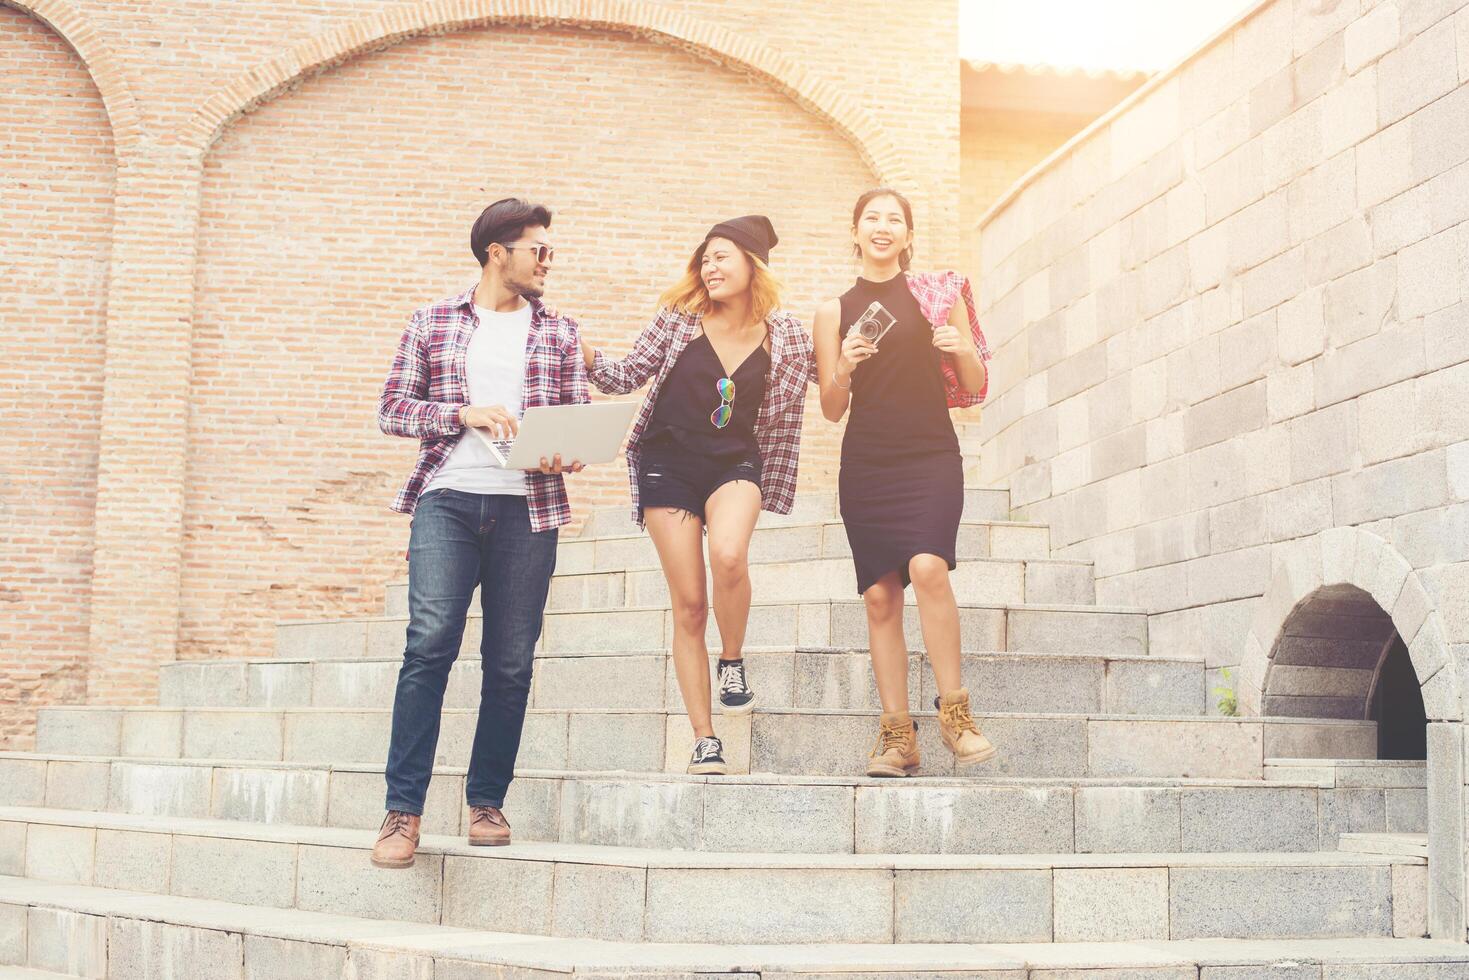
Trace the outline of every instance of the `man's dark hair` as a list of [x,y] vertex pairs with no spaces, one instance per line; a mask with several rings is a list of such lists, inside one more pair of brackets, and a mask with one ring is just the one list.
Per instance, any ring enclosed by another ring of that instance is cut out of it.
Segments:
[[542,205],[534,204],[518,198],[505,198],[491,204],[483,211],[473,224],[470,237],[471,250],[482,268],[488,263],[488,247],[494,243],[512,243],[520,237],[526,227],[533,226],[550,227],[552,218],[550,210]]

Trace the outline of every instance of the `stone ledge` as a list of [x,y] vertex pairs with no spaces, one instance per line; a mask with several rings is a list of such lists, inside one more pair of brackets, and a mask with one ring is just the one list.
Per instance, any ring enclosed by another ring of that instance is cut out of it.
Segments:
[[490,970],[505,966],[598,976],[622,973],[718,973],[737,970],[778,977],[839,973],[952,976],[954,970],[1002,980],[1023,980],[1029,970],[1090,970],[1095,980],[1129,980],[1141,968],[1184,968],[1192,978],[1201,967],[1267,967],[1284,962],[1314,965],[1337,965],[1380,964],[1443,967],[1443,973],[1422,973],[1422,980],[1447,980],[1461,976],[1469,957],[1469,946],[1430,940],[1376,939],[1284,940],[1201,940],[1013,945],[1009,944],[735,946],[623,943],[538,937],[371,920],[334,914],[262,908],[212,900],[168,897],[86,886],[57,884],[0,876],[0,907],[110,919],[125,928],[242,934],[245,967],[327,963],[335,971],[349,958],[360,968],[447,960],[462,968],[477,963],[485,972],[454,974],[477,979],[500,975]]
[[[384,873],[369,866],[370,832],[0,807],[0,830],[16,842],[0,870],[61,882],[108,885],[164,894],[544,935],[661,942],[992,942],[1229,937],[1385,937],[1393,934],[1394,866],[1422,867],[1424,859],[1327,852],[1288,854],[955,855],[719,853],[571,844],[519,843],[500,848],[472,848],[461,839],[424,835],[412,871]],[[1402,902],[1413,902],[1423,881],[1401,876]],[[1116,900],[1127,896],[1143,901],[1120,916]],[[248,877],[229,873],[243,861],[252,869]]]
[[[1339,791],[1328,782],[1129,777],[939,777],[901,781],[848,777],[759,775],[715,777],[521,769],[506,801],[519,840],[719,851],[736,838],[749,850],[788,853],[953,853],[1304,852],[1335,848],[1342,833],[1424,830],[1425,790],[1388,787]],[[367,832],[381,820],[382,765],[113,759],[19,754],[0,758],[0,805],[338,828]],[[465,833],[464,767],[437,767],[425,810],[425,834]]]
[[[1281,852],[1179,852],[1100,854],[797,854],[730,852],[698,852],[569,843],[518,842],[506,847],[488,849],[470,846],[456,836],[424,835],[418,853],[451,855],[497,860],[569,863],[637,868],[711,869],[966,870],[1042,870],[1062,868],[1295,868],[1378,867],[1426,864],[1426,858],[1409,854],[1356,853],[1343,851]],[[250,823],[223,820],[178,818],[22,807],[0,807],[0,823],[74,828],[370,850],[361,830]]]
[[[1010,603],[958,602],[959,610],[989,610],[1023,612],[1053,612],[1146,617],[1150,614],[1141,607],[1117,605],[1096,605],[1053,603]],[[408,617],[404,616],[369,616],[316,620],[293,620],[277,623],[277,629],[310,626],[328,626],[387,623],[407,625]],[[667,603],[654,605],[605,607],[570,610],[547,610],[547,617],[598,615],[619,613],[666,612],[671,608]],[[752,610],[778,608],[789,606],[821,606],[825,607],[859,609],[863,607],[862,599],[827,599],[795,602],[765,601],[752,601]],[[467,614],[468,620],[482,618],[477,610],[471,609]]]

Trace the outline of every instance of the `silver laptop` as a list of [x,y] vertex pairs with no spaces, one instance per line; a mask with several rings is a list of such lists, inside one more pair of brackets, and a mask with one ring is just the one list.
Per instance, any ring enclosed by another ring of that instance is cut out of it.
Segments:
[[527,408],[519,423],[518,435],[512,439],[496,439],[487,429],[475,427],[471,430],[482,440],[500,467],[512,469],[538,469],[543,456],[549,463],[559,453],[565,466],[577,460],[584,464],[604,463],[615,459],[638,406],[638,401],[630,400],[573,405],[539,406]]

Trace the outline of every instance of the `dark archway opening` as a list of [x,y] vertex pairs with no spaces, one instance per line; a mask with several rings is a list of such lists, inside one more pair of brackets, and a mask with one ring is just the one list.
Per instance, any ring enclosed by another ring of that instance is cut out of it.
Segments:
[[1424,760],[1427,754],[1427,718],[1418,678],[1407,649],[1390,615],[1365,591],[1343,583],[1322,587],[1297,605],[1284,624],[1276,641],[1265,686],[1265,715],[1376,721],[1377,757],[1386,760]]
[[1427,753],[1427,719],[1419,682],[1406,646],[1400,637],[1395,634],[1382,664],[1372,696],[1369,717],[1378,723],[1378,758],[1390,760],[1425,760]]

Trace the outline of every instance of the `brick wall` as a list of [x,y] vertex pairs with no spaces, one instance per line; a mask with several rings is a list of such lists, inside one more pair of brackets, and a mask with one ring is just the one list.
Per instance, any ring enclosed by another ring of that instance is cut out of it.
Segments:
[[64,41],[29,15],[0,6],[0,46],[6,68],[0,89],[0,132],[5,134],[0,190],[0,368],[0,562],[0,706],[0,745],[26,734],[33,704],[79,700],[85,692],[93,513],[104,346],[104,316],[115,175],[112,140],[102,101],[82,62]]
[[[1099,600],[1154,609],[1153,651],[1206,658],[1214,668],[1241,663],[1243,640],[1272,580],[1288,580],[1272,592],[1294,602],[1304,594],[1287,586],[1341,572],[1322,552],[1329,528],[1355,527],[1374,536],[1393,557],[1425,583],[1407,637],[1423,681],[1468,637],[1469,451],[1469,206],[1469,11],[1462,1],[1302,3],[1268,2],[1083,140],[994,213],[982,228],[982,295],[997,352],[994,395],[984,420],[983,480],[1008,487],[1026,516],[1051,523],[1058,553],[1097,561]],[[1263,660],[1250,662],[1241,701],[1258,703]]]
[[[27,421],[6,427],[0,597],[7,611],[0,660],[0,746],[28,745],[34,703],[150,701],[156,664],[177,656],[265,656],[276,618],[371,612],[383,581],[400,576],[406,524],[385,506],[412,459],[411,445],[376,433],[371,408],[398,332],[413,307],[460,289],[477,271],[464,246],[468,221],[490,198],[511,190],[541,196],[560,211],[554,230],[564,257],[550,294],[613,351],[624,350],[696,239],[715,218],[760,209],[772,215],[784,239],[776,256],[791,308],[805,319],[852,274],[845,246],[849,202],[879,177],[899,181],[918,205],[921,264],[958,262],[959,129],[954,0],[899,7],[868,0],[833,9],[821,0],[733,5],[665,0],[471,0],[455,5],[369,0],[0,0],[0,47],[9,71],[0,107],[4,146],[0,302],[6,344],[4,413]],[[838,433],[811,411],[802,485],[831,486]],[[624,501],[624,472],[610,466],[575,483],[577,506]],[[878,74],[846,54],[877,36],[902,70]],[[519,110],[553,138],[536,141],[504,119]],[[42,429],[31,420],[38,405],[62,405]]]
[[[467,246],[469,222],[491,195],[520,191],[552,204],[558,257],[546,298],[581,319],[589,336],[611,349],[625,350],[708,227],[722,217],[757,211],[771,214],[783,241],[772,255],[791,308],[808,321],[819,300],[843,288],[848,273],[844,212],[874,177],[847,141],[765,85],[650,41],[564,31],[507,29],[419,39],[353,61],[250,113],[227,131],[205,161],[196,294],[180,648],[181,656],[259,656],[268,652],[277,619],[380,611],[382,583],[402,576],[408,521],[385,508],[416,456],[417,441],[382,436],[375,425],[375,400],[406,317],[416,306],[460,291],[478,276]],[[821,419],[812,402],[803,458],[804,485],[831,483],[839,429]],[[572,480],[577,509],[626,501],[626,470],[611,463]],[[517,117],[536,139],[504,123]],[[464,95],[467,76],[483,98]],[[389,78],[395,95],[380,98]]]

